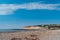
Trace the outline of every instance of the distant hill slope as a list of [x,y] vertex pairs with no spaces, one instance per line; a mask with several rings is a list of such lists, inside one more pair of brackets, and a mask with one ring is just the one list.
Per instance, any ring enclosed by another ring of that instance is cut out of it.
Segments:
[[60,24],[47,24],[45,25],[39,25],[29,26],[25,26],[24,29],[60,29]]

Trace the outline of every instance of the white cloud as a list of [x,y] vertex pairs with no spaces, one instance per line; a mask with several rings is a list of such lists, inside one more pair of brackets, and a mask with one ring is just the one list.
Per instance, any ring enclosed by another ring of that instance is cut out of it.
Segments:
[[17,5],[13,4],[0,4],[0,15],[6,15],[14,13],[12,12],[14,11],[18,8]]
[[59,5],[60,7],[60,4],[50,4],[38,3],[28,3],[24,4],[0,4],[0,15],[3,15],[14,14],[12,13],[18,9],[22,9],[31,10],[40,9],[41,11],[41,9],[54,10],[60,10]]
[[53,10],[59,10],[58,6],[60,6],[60,4],[49,4],[37,3],[30,3],[26,4],[26,5],[25,9],[29,10],[38,9],[42,9]]

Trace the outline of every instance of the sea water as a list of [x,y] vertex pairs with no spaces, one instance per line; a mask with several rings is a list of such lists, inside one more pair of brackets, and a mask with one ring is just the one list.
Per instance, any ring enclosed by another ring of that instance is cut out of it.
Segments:
[[34,29],[0,29],[0,32],[16,32],[27,31],[42,31],[44,30]]
[[25,29],[27,30],[24,29],[0,29],[0,32],[14,32],[21,31],[19,32],[24,31],[32,31],[30,30]]

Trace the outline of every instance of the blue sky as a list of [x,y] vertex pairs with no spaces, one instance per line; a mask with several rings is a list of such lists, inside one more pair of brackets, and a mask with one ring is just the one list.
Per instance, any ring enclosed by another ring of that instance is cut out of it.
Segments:
[[33,25],[46,24],[60,24],[60,0],[0,0],[0,29],[19,29],[25,27],[23,26]]

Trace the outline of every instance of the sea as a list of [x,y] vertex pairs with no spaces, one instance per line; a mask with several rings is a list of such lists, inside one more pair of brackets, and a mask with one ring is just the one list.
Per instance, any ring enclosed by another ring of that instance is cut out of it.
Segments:
[[35,29],[0,29],[0,32],[16,32],[27,31],[43,31],[45,30]]

